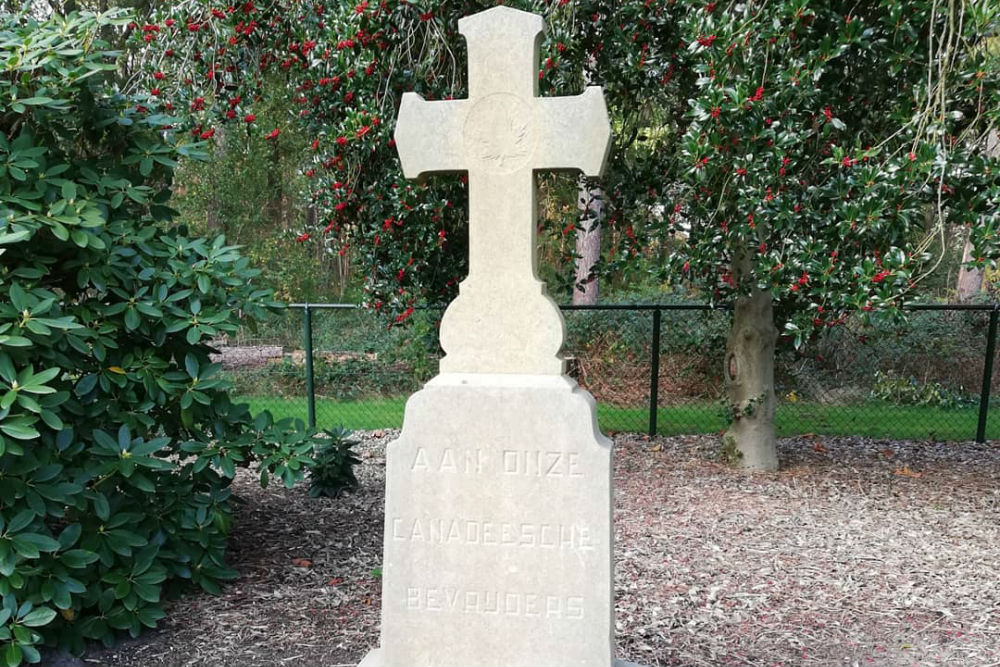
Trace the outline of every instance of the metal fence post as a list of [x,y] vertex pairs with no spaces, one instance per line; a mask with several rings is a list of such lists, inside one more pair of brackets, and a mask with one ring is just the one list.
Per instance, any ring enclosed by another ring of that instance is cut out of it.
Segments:
[[309,304],[304,304],[304,335],[307,407],[308,422],[309,428],[316,428],[314,380],[312,324],[311,309]]
[[660,340],[661,318],[661,310],[657,308],[653,310],[653,326],[651,350],[650,400],[649,409],[649,436],[656,436],[657,428],[658,384],[659,374]]
[[976,438],[976,442],[981,443],[985,442],[987,421],[989,406],[994,363],[998,318],[998,308],[995,304],[990,311],[989,329],[988,327],[986,354],[980,401],[979,417]]

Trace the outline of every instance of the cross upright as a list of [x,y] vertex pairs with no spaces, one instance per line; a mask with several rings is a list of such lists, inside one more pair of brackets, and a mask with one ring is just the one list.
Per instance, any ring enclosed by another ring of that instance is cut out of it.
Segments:
[[564,365],[559,353],[565,335],[562,316],[537,276],[536,219],[537,214],[535,170],[579,170],[590,177],[601,175],[610,144],[610,122],[600,87],[589,87],[579,96],[538,98],[539,47],[545,23],[540,16],[500,6],[460,20],[459,29],[468,45],[468,99],[428,102],[416,93],[403,94],[395,135],[404,174],[409,179],[436,172],[468,171],[469,205],[469,273],[442,321],[440,339],[446,355],[441,361],[441,373],[563,374]]

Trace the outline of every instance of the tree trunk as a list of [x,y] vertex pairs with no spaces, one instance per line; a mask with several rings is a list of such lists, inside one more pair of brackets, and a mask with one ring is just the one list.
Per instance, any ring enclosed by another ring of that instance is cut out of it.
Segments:
[[[963,249],[962,262],[960,266],[956,286],[956,297],[959,302],[965,302],[975,297],[982,289],[984,271],[977,267],[967,268],[967,263],[973,259],[972,252],[973,248],[968,234],[965,240]],[[991,157],[1000,157],[1000,132],[992,131],[986,138],[985,154]]]
[[967,268],[966,264],[973,259],[972,254],[973,247],[970,238],[966,236],[963,252],[962,263],[959,268],[956,289],[956,297],[959,302],[966,302],[978,295],[982,289],[983,275],[983,270],[979,268]]
[[727,399],[733,420],[724,437],[723,455],[737,467],[755,470],[776,470],[778,466],[774,422],[775,405],[774,382],[774,360],[777,332],[773,319],[773,307],[770,292],[754,289],[750,295],[737,297],[733,322],[726,348],[725,369]]
[[576,230],[575,249],[578,257],[572,299],[573,305],[594,305],[598,303],[599,289],[597,277],[592,275],[593,268],[601,256],[601,228],[604,214],[603,205],[603,190],[599,187],[581,176],[579,183],[577,208],[580,212],[579,223]]

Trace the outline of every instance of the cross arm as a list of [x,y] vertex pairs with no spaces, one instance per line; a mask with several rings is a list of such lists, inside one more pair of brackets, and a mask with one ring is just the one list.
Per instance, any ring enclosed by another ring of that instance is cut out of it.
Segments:
[[436,172],[460,171],[467,168],[462,159],[462,129],[467,114],[468,100],[426,101],[419,94],[408,92],[402,96],[394,137],[405,178],[416,178]]
[[568,97],[535,98],[541,118],[538,124],[540,131],[533,166],[539,170],[579,170],[588,176],[602,176],[610,147],[611,127],[607,109],[600,86],[590,86],[580,95]]

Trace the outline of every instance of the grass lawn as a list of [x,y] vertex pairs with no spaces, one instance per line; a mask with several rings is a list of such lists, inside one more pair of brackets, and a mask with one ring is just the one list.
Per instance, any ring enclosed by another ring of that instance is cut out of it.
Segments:
[[[785,436],[806,433],[864,436],[894,439],[929,439],[959,441],[975,439],[978,416],[978,408],[950,409],[873,403],[858,405],[828,405],[807,402],[783,403],[778,406],[776,424],[779,435]],[[405,397],[356,401],[341,401],[319,398],[316,402],[317,427],[326,428],[341,424],[356,431],[401,427]],[[657,433],[662,435],[716,433],[726,428],[719,404],[711,402],[659,408]],[[647,432],[649,419],[648,408],[621,408],[598,404],[598,419],[604,431]],[[307,420],[306,398],[287,398],[267,396],[245,396],[238,399],[250,403],[252,411],[269,410],[277,417],[294,417]],[[987,426],[987,439],[1000,439],[1000,415],[992,415]]]

